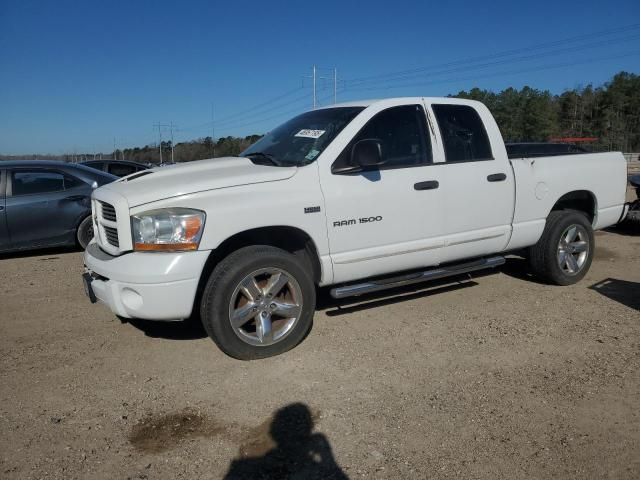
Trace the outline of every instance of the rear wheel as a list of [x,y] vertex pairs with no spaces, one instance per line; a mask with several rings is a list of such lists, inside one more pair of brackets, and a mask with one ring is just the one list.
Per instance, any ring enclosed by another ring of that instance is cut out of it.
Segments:
[[540,239],[530,250],[530,262],[535,274],[550,283],[560,285],[570,285],[578,282],[585,276],[589,269],[592,261],[595,247],[592,227],[585,214],[581,212],[570,210],[552,211],[547,219],[544,231]]
[[88,216],[81,222],[77,230],[76,236],[78,245],[84,250],[92,239],[94,235],[92,217]]
[[311,328],[315,304],[315,286],[310,274],[298,257],[281,249],[268,246],[254,246],[243,248],[233,253],[218,264],[211,274],[204,291],[201,304],[201,319],[208,334],[223,351],[232,357],[245,360],[263,358],[280,354],[292,348],[300,342]]

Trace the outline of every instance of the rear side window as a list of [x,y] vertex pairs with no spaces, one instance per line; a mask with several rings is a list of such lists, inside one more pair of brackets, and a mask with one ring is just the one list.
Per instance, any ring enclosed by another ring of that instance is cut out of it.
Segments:
[[64,190],[64,177],[61,173],[42,170],[44,171],[17,171],[13,173],[12,182],[12,195],[16,196],[59,191]]
[[85,182],[71,175],[65,174],[64,177],[64,189],[67,190],[77,187],[83,187],[87,185]]
[[102,162],[86,162],[82,165],[84,165],[91,168],[99,170],[104,170],[104,163]]
[[108,165],[108,172],[116,176],[121,177],[137,172],[137,167],[134,165],[120,164],[114,163]]
[[488,136],[482,121],[476,110],[469,106],[461,105],[434,104],[432,107],[441,132],[447,162],[457,162],[491,160],[493,157]]
[[12,188],[11,195],[16,196],[56,192],[70,189],[76,187],[83,186],[86,184],[77,178],[55,171],[45,170],[36,170],[32,171],[26,170],[13,172],[12,177]]
[[432,163],[432,154],[430,140],[426,128],[426,118],[423,108],[419,105],[407,105],[387,109],[375,115],[358,133],[346,147],[332,166],[332,171],[337,172],[350,165],[352,148],[357,142],[366,139],[377,139],[380,143],[384,164],[380,166],[380,170],[421,166]]

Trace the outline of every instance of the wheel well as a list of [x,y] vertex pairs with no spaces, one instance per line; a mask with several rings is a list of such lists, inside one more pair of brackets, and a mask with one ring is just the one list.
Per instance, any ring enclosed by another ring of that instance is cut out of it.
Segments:
[[555,204],[552,209],[552,211],[565,210],[569,209],[584,212],[588,217],[590,222],[593,223],[596,212],[596,201],[593,193],[585,190],[576,191],[570,192],[562,196]]
[[195,299],[193,312],[197,313],[199,307],[201,296],[210,275],[217,264],[231,253],[241,248],[254,245],[267,245],[283,249],[299,257],[302,261],[307,263],[312,272],[314,281],[317,285],[321,279],[321,266],[317,250],[313,241],[307,233],[295,227],[285,226],[271,226],[258,228],[245,231],[236,234],[222,242],[209,256],[201,274]]

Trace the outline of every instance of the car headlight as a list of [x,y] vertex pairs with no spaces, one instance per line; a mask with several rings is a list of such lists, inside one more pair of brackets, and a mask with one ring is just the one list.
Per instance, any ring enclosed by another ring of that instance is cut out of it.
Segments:
[[197,210],[182,208],[165,208],[132,215],[131,220],[134,251],[165,251],[188,250],[197,250],[203,231],[206,216],[204,212]]

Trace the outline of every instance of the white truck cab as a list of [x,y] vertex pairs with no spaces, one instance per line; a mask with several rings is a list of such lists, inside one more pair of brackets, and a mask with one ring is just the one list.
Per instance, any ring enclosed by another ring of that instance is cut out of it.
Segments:
[[551,283],[566,285],[579,281],[589,269],[594,250],[593,230],[616,224],[625,213],[626,163],[620,152],[509,159],[499,129],[487,108],[479,102],[449,98],[414,97],[345,103],[306,112],[279,126],[237,157],[210,159],[136,173],[96,190],[92,198],[95,238],[85,252],[85,288],[92,301],[101,301],[120,317],[178,321],[198,313],[207,332],[223,351],[236,358],[255,359],[282,353],[299,343],[311,327],[317,287],[332,286],[330,294],[338,298],[500,265],[507,252],[525,249],[535,273]]

